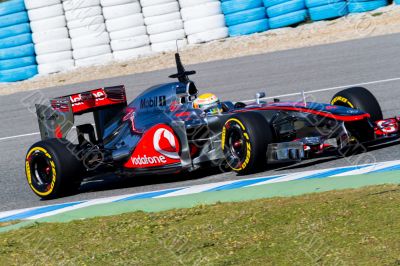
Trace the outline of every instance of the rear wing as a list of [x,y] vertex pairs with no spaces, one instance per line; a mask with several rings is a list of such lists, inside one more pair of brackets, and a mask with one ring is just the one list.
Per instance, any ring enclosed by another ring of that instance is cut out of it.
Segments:
[[101,141],[104,131],[104,126],[117,114],[127,106],[125,87],[121,85],[122,86],[107,87],[70,95],[59,97],[51,100],[49,106],[38,104],[36,105],[36,109],[41,136],[42,140],[53,138],[65,138],[68,133],[74,125],[74,118],[76,115],[80,115],[93,112],[98,140]]

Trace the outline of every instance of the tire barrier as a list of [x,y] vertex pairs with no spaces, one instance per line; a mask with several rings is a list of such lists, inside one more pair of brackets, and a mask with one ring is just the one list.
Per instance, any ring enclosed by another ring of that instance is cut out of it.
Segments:
[[270,28],[273,29],[284,27],[293,26],[305,21],[308,16],[308,14],[304,0],[289,0],[291,1],[283,0],[263,0],[269,20]]
[[[367,12],[388,5],[388,0],[9,0],[0,3],[0,82],[12,82],[27,79],[37,74],[50,74],[69,70],[75,67],[104,64],[112,60],[126,60],[157,52],[176,50],[190,44],[204,43],[232,36],[246,35],[283,27],[294,26],[304,21],[309,17],[313,21],[317,21],[341,17],[351,13]],[[394,0],[395,4],[400,4],[400,0]]]
[[189,44],[195,44],[208,42],[228,37],[228,29],[225,25],[224,17],[222,13],[221,2],[212,0],[195,2],[190,0],[178,0],[182,8],[181,11],[182,18],[184,22],[184,26],[188,41]]
[[396,5],[400,5],[400,0],[394,0],[394,2]]
[[222,3],[222,10],[225,15],[226,26],[227,25],[229,29],[229,36],[233,37],[235,36],[246,35],[261,32],[267,31],[269,29],[269,25],[264,6],[262,0],[253,0],[249,1],[245,0],[223,0]]
[[305,2],[307,7],[309,10],[309,14],[312,21],[317,21],[336,18],[344,16],[348,14],[347,2],[343,0],[306,0]]
[[14,82],[24,80],[34,76],[38,73],[31,31],[29,24],[29,18],[23,0],[12,0],[10,1],[0,3],[0,82]]
[[151,52],[149,38],[147,34],[141,7],[138,0],[100,0],[103,7],[103,15],[106,21],[106,25],[110,36],[112,50],[114,59],[119,60],[128,60]]
[[157,52],[176,50],[178,45],[179,48],[186,46],[187,42],[186,36],[180,12],[180,8],[178,0],[140,0],[142,7],[144,18],[144,20],[151,44],[152,51]]
[[71,39],[72,53],[73,58],[75,61],[75,66],[78,67],[102,64],[106,63],[112,60],[113,58],[110,46],[110,38],[105,26],[102,8],[100,4],[100,0],[63,0],[63,5],[65,12],[65,16],[67,23],[68,31]]
[[[38,65],[38,70],[39,74],[50,74],[68,70],[74,67],[74,62],[72,58],[71,43],[66,26],[66,21],[64,15],[64,10],[60,0],[52,0],[48,1],[40,0],[25,0],[25,3],[28,10],[28,14],[33,34],[32,33],[32,38],[35,45],[36,58]],[[60,57],[60,53],[64,55]]]
[[388,1],[386,0],[375,0],[371,1],[359,0],[349,0],[348,5],[348,9],[349,13],[359,13],[371,11],[388,5]]

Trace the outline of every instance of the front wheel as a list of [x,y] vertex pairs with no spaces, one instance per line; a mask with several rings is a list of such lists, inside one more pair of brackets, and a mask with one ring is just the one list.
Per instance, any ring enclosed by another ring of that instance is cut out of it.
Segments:
[[222,131],[222,147],[226,161],[226,162],[230,169],[240,174],[248,174],[256,172],[262,169],[266,162],[266,156],[268,144],[272,142],[272,131],[267,121],[261,114],[252,112],[240,113],[227,120]]
[[64,139],[49,139],[51,140],[40,141],[32,146],[27,153],[25,163],[25,170],[28,183],[34,193],[43,199],[50,199],[60,197],[74,192],[79,188],[82,178],[83,169],[82,165],[75,155],[75,145]]
[[371,115],[371,120],[376,121],[383,119],[382,111],[380,106],[376,98],[370,91],[365,88],[361,87],[353,87],[341,91],[335,94],[332,99],[331,102],[332,105],[337,105],[351,108],[360,110]]

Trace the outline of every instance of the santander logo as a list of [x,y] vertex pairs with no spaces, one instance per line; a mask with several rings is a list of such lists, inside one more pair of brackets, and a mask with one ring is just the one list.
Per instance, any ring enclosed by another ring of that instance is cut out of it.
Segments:
[[172,132],[165,128],[160,128],[154,133],[153,144],[153,145],[156,151],[161,154],[171,159],[175,159],[176,160],[180,159],[180,157],[177,151],[177,143],[176,138]]

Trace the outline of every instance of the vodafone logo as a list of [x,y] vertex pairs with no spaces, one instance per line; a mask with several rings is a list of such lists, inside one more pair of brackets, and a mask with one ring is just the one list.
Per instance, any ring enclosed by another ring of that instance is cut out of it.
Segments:
[[145,155],[143,156],[132,157],[131,160],[132,164],[136,166],[140,166],[151,165],[155,164],[166,163],[167,162],[165,157],[163,156],[157,156],[149,157]]
[[180,159],[180,157],[177,151],[177,141],[175,135],[169,130],[165,128],[159,128],[154,134],[153,143],[155,150],[159,153],[171,159],[175,159],[176,160]]

